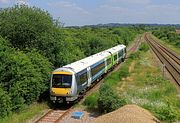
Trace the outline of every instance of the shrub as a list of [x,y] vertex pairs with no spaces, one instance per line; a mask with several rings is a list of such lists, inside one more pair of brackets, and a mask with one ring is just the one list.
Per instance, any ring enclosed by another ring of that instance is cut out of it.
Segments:
[[166,105],[166,106],[161,107],[156,110],[155,109],[155,114],[160,120],[164,121],[168,121],[172,122],[176,120],[174,119],[178,119],[179,116],[177,115],[179,115],[176,108],[170,105]]
[[85,99],[84,104],[85,105],[89,108],[94,109],[96,108],[97,104],[98,97],[98,93],[95,93],[89,96]]
[[119,97],[112,89],[108,84],[103,84],[100,88],[99,94],[100,93],[98,100],[98,107],[101,112],[110,112],[116,109],[117,109],[122,106],[126,104],[126,103],[125,99]]
[[180,120],[180,115],[179,117],[180,110],[172,104],[170,104],[170,100],[169,102],[166,102],[166,104],[161,106],[155,106],[151,104],[147,104],[143,105],[143,107],[153,112],[158,119],[162,121],[166,121],[171,122],[178,120]]
[[11,111],[11,103],[9,95],[8,96],[7,92],[5,92],[1,87],[0,89],[0,118],[7,116]]
[[31,62],[33,65],[33,66],[41,77],[42,77],[42,83],[40,83],[44,85],[42,86],[46,85],[46,90],[49,85],[49,80],[50,76],[49,72],[52,71],[52,66],[53,66],[51,62],[49,62],[47,58],[40,54],[37,50],[34,49],[29,52],[25,54],[30,58]]
[[59,53],[64,52],[65,55],[66,49],[66,48],[63,41],[64,41],[64,36],[62,35],[61,26],[57,23],[59,23],[56,19],[56,23],[54,20],[47,11],[42,10],[36,7],[20,6],[13,6],[15,7],[5,8],[0,10],[0,21],[1,19],[0,26],[0,35],[4,38],[6,37],[13,46],[14,47],[24,51],[27,48],[32,49],[36,49],[43,55],[50,60],[55,66],[55,64],[59,66],[62,65],[62,61],[64,57],[60,57],[60,60],[59,57]]
[[149,50],[149,47],[147,43],[144,42],[143,41],[139,47],[139,50],[142,51],[144,51],[145,52]]
[[136,52],[131,54],[129,57],[130,60],[139,59],[140,57],[140,52],[138,51]]
[[36,100],[37,100],[41,93],[43,93],[47,88],[46,84],[48,76],[48,72],[50,72],[50,67],[51,65],[46,58],[42,56],[37,52],[33,51],[26,54],[22,51],[16,50],[6,45],[8,44],[3,42],[5,42],[5,40],[1,38],[0,41],[0,51],[1,49],[0,56],[0,85],[1,83],[3,89],[8,92],[10,97],[11,97],[12,106],[12,110],[13,110],[17,111],[22,109],[24,104],[29,104]]

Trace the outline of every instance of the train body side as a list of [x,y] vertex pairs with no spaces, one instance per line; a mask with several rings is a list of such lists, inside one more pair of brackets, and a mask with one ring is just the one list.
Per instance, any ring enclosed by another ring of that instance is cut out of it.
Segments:
[[[112,48],[96,54],[83,59],[68,65],[62,67],[52,72],[52,75],[50,85],[50,95],[51,95],[50,99],[54,102],[64,102],[62,101],[70,102],[75,100],[81,95],[98,79],[104,74],[108,72],[112,67],[121,62],[125,60],[124,59],[126,54],[126,47],[123,45],[119,45],[117,46]],[[68,83],[69,83],[69,86],[59,86],[53,86],[54,81],[59,81],[57,80],[59,79],[55,80],[56,75],[58,78],[58,74],[61,81],[58,82],[64,83],[62,82],[66,83],[63,85],[68,85]],[[71,82],[66,82],[64,80],[69,81],[71,80]],[[66,78],[69,77],[69,80]],[[69,75],[64,75],[67,74]]]

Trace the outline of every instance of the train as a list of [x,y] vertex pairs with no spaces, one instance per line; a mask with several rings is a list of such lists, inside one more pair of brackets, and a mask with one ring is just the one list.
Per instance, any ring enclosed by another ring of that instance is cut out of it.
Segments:
[[54,103],[64,103],[64,102],[68,103],[73,102],[83,95],[88,89],[89,88],[100,79],[103,75],[107,73],[119,63],[124,61],[124,60],[126,56],[126,46],[124,45],[118,45],[116,46],[98,53],[85,58],[80,60],[64,66],[56,69],[51,73],[50,86],[50,100]]

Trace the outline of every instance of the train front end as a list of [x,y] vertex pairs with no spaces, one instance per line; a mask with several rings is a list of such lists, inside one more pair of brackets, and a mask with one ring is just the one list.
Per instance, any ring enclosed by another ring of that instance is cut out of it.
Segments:
[[75,78],[74,73],[72,71],[64,69],[58,69],[60,70],[56,70],[52,72],[50,84],[50,100],[55,103],[57,102],[60,103],[67,102],[71,102],[77,99],[76,92],[77,92]]

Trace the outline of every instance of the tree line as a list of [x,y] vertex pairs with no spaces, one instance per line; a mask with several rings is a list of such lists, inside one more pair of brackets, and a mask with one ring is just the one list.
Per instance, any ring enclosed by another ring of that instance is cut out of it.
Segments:
[[17,112],[22,110],[24,106],[38,100],[41,94],[48,90],[49,80],[51,71],[56,68],[67,64],[85,57],[119,44],[124,44],[128,45],[135,37],[140,31],[139,29],[132,27],[115,27],[111,28],[99,27],[89,27],[71,28],[67,28],[62,26],[61,22],[55,19],[46,11],[40,9],[36,7],[20,6],[16,6],[18,5],[8,8],[0,9],[0,77],[0,117],[4,117],[13,112]]
[[160,27],[155,30],[152,31],[152,35],[153,34],[160,39],[161,39],[166,42],[173,45],[178,48],[180,48],[180,35],[178,34],[176,34],[176,27],[174,26],[170,26],[168,27]]

